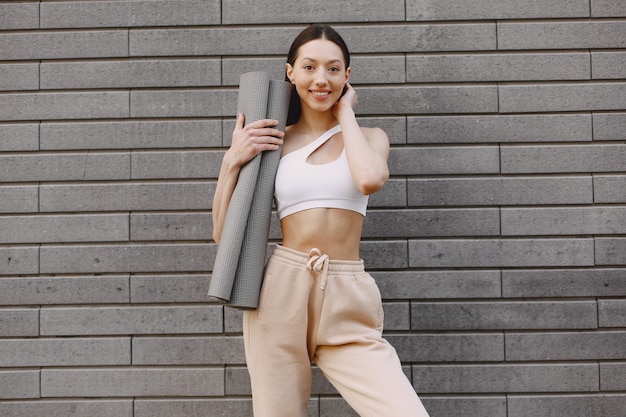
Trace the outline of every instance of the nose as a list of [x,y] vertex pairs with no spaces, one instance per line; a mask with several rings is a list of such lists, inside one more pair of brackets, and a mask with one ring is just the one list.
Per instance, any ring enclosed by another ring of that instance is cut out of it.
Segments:
[[319,68],[316,73],[315,76],[315,83],[318,85],[326,85],[327,83],[327,76],[325,68]]

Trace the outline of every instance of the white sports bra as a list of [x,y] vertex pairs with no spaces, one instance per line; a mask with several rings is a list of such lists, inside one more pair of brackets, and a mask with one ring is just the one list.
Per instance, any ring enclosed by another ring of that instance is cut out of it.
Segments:
[[308,157],[328,140],[341,131],[341,126],[337,125],[326,132],[309,144],[295,151],[289,153],[280,159],[275,180],[275,191],[274,195],[279,219],[303,210],[314,208],[336,208],[349,210],[357,212],[365,216],[368,202],[368,196],[363,194],[355,187],[345,152],[345,148],[337,159],[331,162],[322,164],[312,164],[307,162]]

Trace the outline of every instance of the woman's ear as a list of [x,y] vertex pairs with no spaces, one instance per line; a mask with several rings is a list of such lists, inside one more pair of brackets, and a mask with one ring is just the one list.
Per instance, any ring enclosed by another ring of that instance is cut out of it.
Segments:
[[286,66],[286,75],[293,85],[295,82],[293,71],[293,67],[291,64],[287,63]]
[[346,83],[348,82],[350,77],[351,71],[351,67],[348,67],[346,70]]

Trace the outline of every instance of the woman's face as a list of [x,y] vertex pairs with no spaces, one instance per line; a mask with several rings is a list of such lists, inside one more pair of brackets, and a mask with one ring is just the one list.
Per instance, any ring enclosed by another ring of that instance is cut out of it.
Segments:
[[350,68],[346,68],[344,59],[341,49],[334,42],[324,39],[315,39],[304,44],[299,48],[294,65],[287,64],[287,75],[294,85],[301,100],[303,110],[307,107],[313,110],[322,111],[327,111],[338,101],[349,78]]

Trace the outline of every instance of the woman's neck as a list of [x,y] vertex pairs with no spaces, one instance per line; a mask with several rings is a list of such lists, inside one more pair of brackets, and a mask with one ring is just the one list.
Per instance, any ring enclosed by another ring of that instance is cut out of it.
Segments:
[[338,121],[330,111],[326,112],[308,112],[302,111],[300,118],[296,124],[298,128],[301,132],[316,133],[322,133],[328,130],[338,124]]

